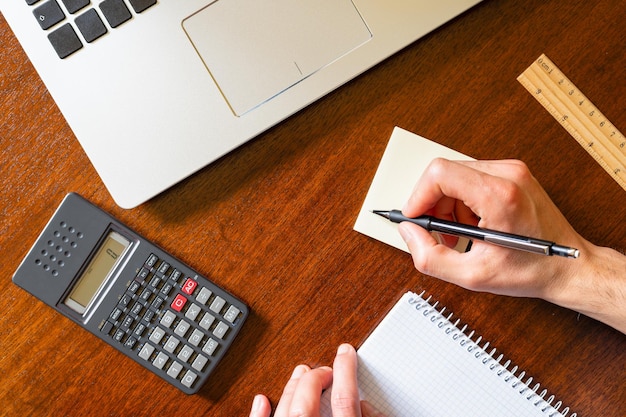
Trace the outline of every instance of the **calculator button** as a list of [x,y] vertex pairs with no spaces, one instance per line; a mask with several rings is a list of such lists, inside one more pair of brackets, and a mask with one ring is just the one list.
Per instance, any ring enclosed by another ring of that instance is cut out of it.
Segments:
[[133,317],[129,316],[126,316],[123,320],[121,325],[120,328],[125,331],[131,330],[130,329],[134,321]]
[[137,275],[136,279],[140,282],[142,282],[146,280],[150,274],[150,273],[149,269],[145,268],[142,268]]
[[155,312],[153,310],[149,309],[144,313],[143,320],[148,323],[150,323],[154,317],[155,316]]
[[125,335],[126,334],[124,330],[119,329],[114,333],[113,338],[118,342],[122,342],[123,339]]
[[182,291],[187,294],[191,295],[194,291],[197,286],[197,281],[194,280],[190,278],[188,278],[182,287]]
[[175,269],[171,272],[170,277],[170,279],[177,283],[179,283],[178,282],[182,276],[182,274],[179,270]]
[[122,310],[118,308],[115,308],[112,312],[110,316],[110,317],[113,321],[117,321],[121,315],[122,314]]
[[138,291],[141,286],[140,283],[134,280],[130,283],[130,284],[127,291],[132,294],[134,294]]
[[136,302],[133,306],[131,310],[131,313],[137,316],[139,316],[141,313],[143,309],[143,305],[138,302]]
[[128,306],[132,298],[130,295],[126,294],[124,294],[120,300],[119,305],[124,307]]
[[176,379],[180,373],[182,371],[183,367],[180,363],[175,361],[175,363],[174,361],[168,370],[166,374],[173,378]]
[[156,349],[151,345],[147,343],[146,343],[140,351],[138,355],[140,357],[143,359],[148,360],[154,351]]
[[205,306],[212,294],[210,290],[205,287],[203,287],[196,298],[196,301]]
[[167,311],[163,316],[161,320],[160,319],[160,324],[168,328],[170,328],[174,321],[176,317],[175,314],[170,311]]
[[209,313],[205,313],[202,319],[199,324],[199,326],[206,330],[208,330],[210,326],[211,326],[215,319],[216,318]]
[[193,362],[191,366],[195,369],[200,372],[202,372],[208,361],[208,360],[209,359],[202,355],[198,355]]
[[137,343],[137,339],[133,337],[129,337],[125,343],[123,345],[129,349],[133,349],[136,343]]
[[176,337],[172,336],[170,336],[164,346],[164,350],[169,351],[167,352],[173,353],[176,348],[179,344],[180,342]]
[[197,374],[189,370],[188,370],[181,381],[181,383],[185,386],[189,388],[192,386],[195,381],[197,377]]
[[161,292],[164,296],[168,296],[171,291],[173,287],[172,283],[168,281],[169,282],[164,283],[163,287],[161,288]]
[[133,333],[135,336],[140,337],[142,336],[146,328],[145,324],[139,323],[136,327]]
[[159,327],[156,327],[152,333],[149,339],[149,340],[158,345],[164,336],[165,335],[165,331]]
[[186,313],[185,316],[186,317],[193,321],[195,320],[201,311],[201,309],[198,305],[194,304],[191,304]]
[[184,320],[181,320],[174,331],[178,336],[184,337],[187,332],[191,326],[189,323]]
[[212,356],[218,346],[218,342],[213,339],[209,339],[206,343],[202,350],[205,353],[210,356]]
[[200,342],[201,342],[204,335],[204,333],[198,329],[194,329],[194,330],[188,340],[193,346],[199,346]]
[[184,362],[188,362],[191,356],[194,352],[192,348],[190,346],[186,345],[180,350],[180,351],[177,357]]
[[178,312],[180,312],[184,306],[186,304],[187,300],[185,297],[180,294],[178,294],[172,302],[171,304],[171,308]]
[[219,314],[224,306],[226,302],[222,297],[217,296],[212,303],[210,307],[210,310],[214,311],[214,312]]
[[159,288],[162,281],[161,277],[155,276],[151,279],[150,284],[150,286],[155,289],[157,289]]
[[115,326],[110,321],[106,321],[103,325],[100,331],[106,334],[109,334],[112,329]]
[[163,275],[166,275],[170,267],[170,264],[164,261],[165,262],[162,262],[157,271],[159,273]]
[[152,254],[151,254],[146,261],[145,264],[151,268],[155,266],[159,259],[156,255]]
[[222,322],[219,322],[212,334],[221,339],[223,339],[225,335],[229,328],[228,325]]
[[140,299],[146,302],[148,302],[150,299],[152,295],[152,291],[150,289],[146,288],[147,289],[144,289],[140,296]]
[[154,366],[159,369],[163,369],[168,359],[168,357],[165,353],[161,352],[159,352],[159,353],[153,362]]
[[234,306],[231,305],[228,309],[224,316],[225,319],[232,324],[236,319],[240,313],[240,310]]
[[159,309],[162,305],[164,301],[163,297],[157,296],[153,301],[151,305],[153,307],[156,309]]

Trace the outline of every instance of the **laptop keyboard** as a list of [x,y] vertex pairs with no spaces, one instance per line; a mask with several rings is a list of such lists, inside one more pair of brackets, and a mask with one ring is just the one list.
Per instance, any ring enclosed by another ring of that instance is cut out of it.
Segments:
[[49,41],[59,57],[63,59],[83,48],[83,42],[90,43],[108,33],[110,29],[116,28],[133,18],[133,13],[138,14],[156,4],[158,0],[126,0],[104,0],[95,5],[89,0],[26,0],[27,4],[33,8],[33,13],[43,30],[47,32]]

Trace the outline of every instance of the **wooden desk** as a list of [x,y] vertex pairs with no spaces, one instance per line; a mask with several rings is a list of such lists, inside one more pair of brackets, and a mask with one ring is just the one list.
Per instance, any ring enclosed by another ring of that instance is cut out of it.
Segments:
[[[358,346],[404,290],[427,291],[581,416],[626,416],[625,366],[626,336],[602,324],[541,300],[512,298],[471,292],[415,272],[409,256],[351,230],[394,125],[398,125],[477,158],[518,158],[525,161],[576,229],[593,242],[625,250],[626,194],[515,79],[544,51],[619,129],[626,131],[624,68],[626,64],[624,33],[625,2],[487,0],[479,6],[178,185],[136,209],[126,211],[116,207],[3,18],[0,18],[0,118],[2,194],[0,200],[0,275],[5,286],[0,299],[0,414],[75,416],[96,415],[141,415],[246,416],[254,394],[262,391],[276,401],[292,369],[297,363],[330,364],[339,343],[346,341]],[[11,283],[11,276],[64,195],[77,191],[246,301],[253,312],[234,346],[207,386],[194,396],[183,395]]]

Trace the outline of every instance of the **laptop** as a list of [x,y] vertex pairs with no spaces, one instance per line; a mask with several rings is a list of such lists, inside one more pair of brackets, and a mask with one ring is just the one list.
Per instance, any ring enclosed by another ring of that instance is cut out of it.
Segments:
[[0,9],[116,203],[123,208],[132,208],[148,200],[333,90],[474,5],[481,0],[76,0],[0,0]]

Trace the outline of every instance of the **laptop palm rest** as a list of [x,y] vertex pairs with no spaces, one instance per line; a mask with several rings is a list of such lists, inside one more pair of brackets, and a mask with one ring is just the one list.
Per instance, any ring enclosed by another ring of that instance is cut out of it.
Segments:
[[373,36],[351,0],[307,0],[303,1],[283,0],[264,2],[256,0],[217,0],[183,21],[182,25],[197,52],[235,115],[240,116],[286,90],[369,40]]

